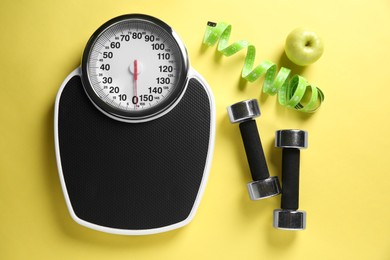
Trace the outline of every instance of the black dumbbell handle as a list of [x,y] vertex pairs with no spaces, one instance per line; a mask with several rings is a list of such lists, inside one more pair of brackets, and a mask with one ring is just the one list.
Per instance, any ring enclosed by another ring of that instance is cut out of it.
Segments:
[[300,150],[295,148],[283,148],[282,157],[282,189],[281,208],[289,210],[297,210],[299,207],[299,179],[300,157]]
[[248,162],[253,180],[256,181],[265,179],[270,177],[269,173],[261,142],[257,126],[255,120],[247,120],[249,121],[242,122],[239,126],[246,153]]

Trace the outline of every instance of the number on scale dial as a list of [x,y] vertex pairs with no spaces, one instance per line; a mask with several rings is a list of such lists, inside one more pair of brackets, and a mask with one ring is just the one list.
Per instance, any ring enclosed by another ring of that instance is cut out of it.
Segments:
[[91,38],[83,57],[84,69],[87,75],[87,79],[83,78],[83,83],[91,99],[99,104],[105,103],[101,108],[112,114],[131,117],[144,116],[148,114],[159,113],[176,100],[184,87],[187,70],[187,58],[185,52],[171,30],[158,23],[162,21],[149,20],[149,17],[141,17],[129,15],[118,18],[103,25]]

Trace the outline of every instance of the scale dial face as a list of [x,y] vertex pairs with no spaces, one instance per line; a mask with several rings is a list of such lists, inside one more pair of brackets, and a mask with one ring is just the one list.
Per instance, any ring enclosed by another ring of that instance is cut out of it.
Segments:
[[148,121],[161,115],[177,102],[186,85],[188,69],[188,60],[185,48],[181,41],[169,26],[156,18],[144,15],[135,14],[121,16],[113,19],[104,24],[93,34],[84,51],[82,62],[82,81],[87,94],[93,103],[104,113],[115,119],[131,122]]

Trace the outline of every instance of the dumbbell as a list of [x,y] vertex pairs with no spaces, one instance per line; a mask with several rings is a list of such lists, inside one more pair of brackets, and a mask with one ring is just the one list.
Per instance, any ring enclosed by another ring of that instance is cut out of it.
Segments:
[[304,149],[308,147],[308,132],[301,130],[277,130],[275,137],[275,147],[279,148],[283,148],[282,155],[282,186],[281,209],[274,210],[273,217],[273,226],[278,229],[295,230],[304,230],[306,227],[306,211],[298,211],[299,205],[299,178],[300,156],[300,149]]
[[247,184],[247,187],[251,200],[258,200],[274,196],[280,194],[281,191],[279,181],[277,177],[270,177],[260,138],[256,123],[253,119],[261,115],[258,103],[256,99],[252,99],[239,102],[232,105],[227,108],[230,121],[232,124],[239,123],[239,126],[247,157],[248,162],[253,181]]

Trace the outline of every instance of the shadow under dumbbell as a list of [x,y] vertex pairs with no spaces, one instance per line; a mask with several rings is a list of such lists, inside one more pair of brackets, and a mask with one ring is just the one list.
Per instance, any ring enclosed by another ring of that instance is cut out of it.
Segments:
[[297,236],[297,232],[286,231],[284,230],[279,230],[272,227],[272,224],[267,230],[267,241],[269,245],[275,248],[282,249],[284,249],[292,245],[295,240]]
[[272,171],[273,175],[278,176],[279,179],[281,179],[281,175],[282,169],[281,165],[282,159],[282,152],[279,150],[275,148],[275,142],[274,138],[269,138],[265,144],[264,147],[265,152],[267,155],[267,161],[270,166],[271,169],[277,169]]
[[[227,114],[219,122],[217,129],[221,129],[216,135],[216,139],[218,143],[219,138],[224,138],[229,140],[229,143],[234,147],[230,150],[235,154],[233,158],[237,158],[236,161],[239,165],[239,172],[230,173],[240,177],[240,183],[237,185],[242,185],[245,190],[245,194],[249,199],[246,189],[246,184],[251,180],[249,175],[250,170],[248,165],[244,147],[242,143],[240,131],[238,127],[232,127]],[[214,155],[215,157],[219,155]]]
[[[241,212],[245,218],[265,219],[264,224],[268,227],[272,228],[272,213],[275,208],[279,207],[280,201],[279,196],[274,196],[266,199],[267,201],[260,200],[256,201],[252,201],[249,196],[247,190],[244,185],[242,189],[241,203],[240,201]],[[263,224],[260,228],[264,228]]]

